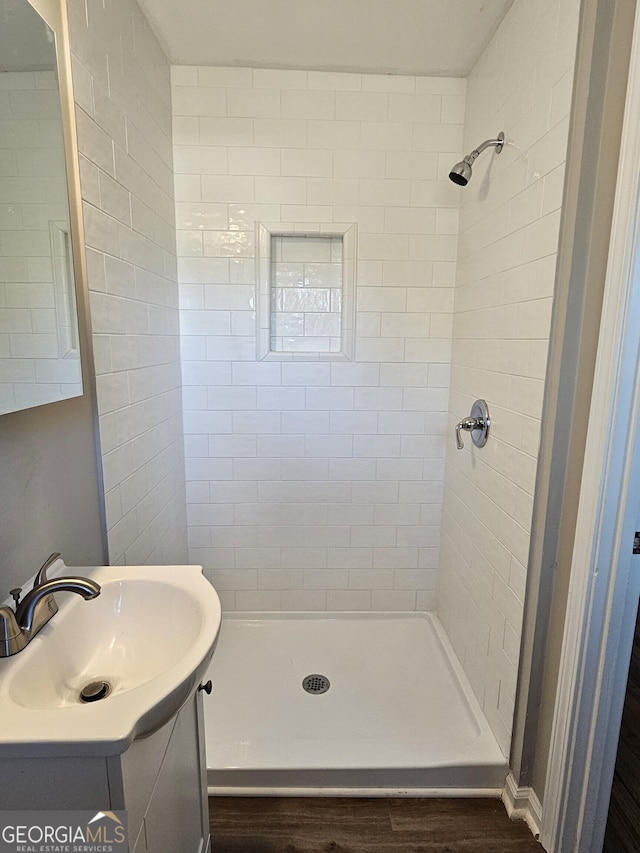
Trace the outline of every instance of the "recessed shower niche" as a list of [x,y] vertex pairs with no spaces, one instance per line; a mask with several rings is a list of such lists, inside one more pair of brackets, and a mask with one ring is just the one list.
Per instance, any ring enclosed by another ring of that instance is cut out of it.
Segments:
[[355,269],[355,226],[332,226],[311,231],[308,226],[279,226],[275,229],[260,223],[258,230],[259,261],[258,266],[258,358],[263,359],[288,360],[351,360],[353,356],[353,328]]

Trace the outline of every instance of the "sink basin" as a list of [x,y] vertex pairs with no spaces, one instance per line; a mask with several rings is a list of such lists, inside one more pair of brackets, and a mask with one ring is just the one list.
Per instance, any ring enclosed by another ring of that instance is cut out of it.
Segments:
[[[197,566],[123,567],[103,567],[69,570],[60,560],[51,568],[51,578],[72,572],[88,576],[101,585],[101,594],[91,602],[67,593],[55,593],[60,610],[22,652],[0,661],[0,757],[59,755],[115,755],[124,751],[134,739],[148,735],[171,718],[196,688],[211,659],[220,626],[221,612],[217,594]],[[86,703],[79,694],[88,684],[105,681],[109,686],[103,699]]]

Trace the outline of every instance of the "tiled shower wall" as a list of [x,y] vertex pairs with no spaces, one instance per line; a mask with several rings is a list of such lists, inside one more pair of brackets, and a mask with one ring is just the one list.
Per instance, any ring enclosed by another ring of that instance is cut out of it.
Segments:
[[464,452],[448,446],[438,613],[502,748],[508,750],[512,723],[546,363],[558,241],[579,9],[579,0],[548,0],[535,4],[517,0],[468,79],[465,151],[504,130],[508,142],[499,156],[487,151],[474,166],[474,177],[462,195],[454,326],[449,429],[470,411],[473,401],[481,396],[488,401],[492,417],[491,438],[484,449],[475,449],[467,439]]
[[183,563],[186,559],[186,530],[177,279],[175,249],[169,65],[135,0],[104,4],[101,0],[75,0],[68,4],[79,144],[84,218],[106,503],[110,563]]
[[[239,68],[173,67],[173,104],[190,560],[204,565],[229,610],[425,609],[434,607],[439,548],[459,192],[446,178],[449,166],[461,157],[465,80]],[[357,225],[357,309],[355,361],[258,361],[255,336],[255,222],[309,232],[338,223]]]

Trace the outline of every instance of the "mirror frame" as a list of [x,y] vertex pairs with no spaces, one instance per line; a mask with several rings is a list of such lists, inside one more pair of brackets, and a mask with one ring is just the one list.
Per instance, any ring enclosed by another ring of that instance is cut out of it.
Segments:
[[66,0],[26,0],[52,30],[55,38],[56,63],[63,134],[64,154],[69,213],[69,221],[79,341],[82,393],[5,413],[10,414],[79,398],[89,394],[95,407],[96,395],[86,258],[86,249],[82,208],[82,201],[74,92],[73,87],[70,43]]

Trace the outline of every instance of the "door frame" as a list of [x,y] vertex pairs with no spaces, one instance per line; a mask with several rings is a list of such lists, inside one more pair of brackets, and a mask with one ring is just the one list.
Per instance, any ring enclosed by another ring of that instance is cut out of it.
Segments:
[[640,590],[640,555],[632,555],[633,533],[640,528],[640,437],[638,415],[640,404],[640,292],[640,15],[635,22],[601,325],[590,415],[583,428],[588,431],[573,554],[569,593],[545,789],[540,841],[549,853],[582,853],[602,849]]

